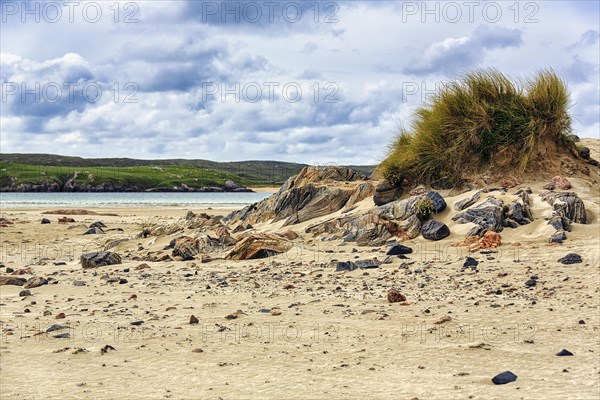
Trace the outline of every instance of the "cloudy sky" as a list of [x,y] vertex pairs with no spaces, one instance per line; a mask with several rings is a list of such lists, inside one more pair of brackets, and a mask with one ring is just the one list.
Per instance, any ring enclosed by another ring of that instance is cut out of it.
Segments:
[[541,68],[551,67],[567,81],[572,94],[575,133],[583,137],[598,137],[600,129],[599,39],[599,6],[597,1],[535,1],[427,2],[393,1],[172,1],[12,1],[0,0],[1,152],[54,153],[88,157],[201,158],[225,161],[255,159],[270,159],[312,163],[372,164],[383,158],[385,147],[399,127],[410,123],[412,114],[435,88],[471,68],[494,67],[513,76],[526,77]]

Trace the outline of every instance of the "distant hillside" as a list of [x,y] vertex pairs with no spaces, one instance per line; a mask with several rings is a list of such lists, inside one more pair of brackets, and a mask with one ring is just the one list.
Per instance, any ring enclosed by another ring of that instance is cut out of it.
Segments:
[[[0,191],[64,191],[86,191],[90,190],[101,191],[186,190],[198,190],[204,188],[226,188],[226,182],[231,181],[243,186],[269,186],[282,184],[287,178],[296,174],[306,165],[302,164],[273,161],[216,162],[207,160],[170,159],[166,160],[146,160],[123,158],[99,158],[93,159],[46,154],[0,154]],[[370,174],[375,166],[347,166],[362,174]]]

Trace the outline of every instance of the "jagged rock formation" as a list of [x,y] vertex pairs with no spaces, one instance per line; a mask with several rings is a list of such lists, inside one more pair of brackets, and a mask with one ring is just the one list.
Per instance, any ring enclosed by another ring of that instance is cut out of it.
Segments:
[[241,222],[254,224],[271,220],[275,222],[285,220],[284,226],[300,223],[338,211],[344,208],[348,209],[355,204],[372,195],[375,189],[374,182],[366,181],[355,172],[349,169],[340,167],[318,167],[310,166],[304,168],[298,175],[288,179],[278,192],[268,198],[229,215],[226,220],[231,223],[237,223]]
[[461,211],[468,208],[474,204],[478,201],[481,195],[481,191],[477,191],[470,197],[464,198],[466,199],[461,200],[454,204],[454,209],[457,211]]
[[236,243],[235,247],[227,254],[226,258],[236,260],[245,260],[263,258],[269,257],[278,254],[284,253],[290,250],[293,246],[291,242],[282,235],[261,233],[257,233],[244,238]]
[[119,254],[107,251],[101,252],[95,252],[82,254],[80,257],[80,263],[84,269],[112,265],[117,264],[121,264],[122,260]]
[[452,217],[452,220],[462,224],[463,223],[471,222],[476,224],[484,230],[496,232],[500,232],[503,230],[504,220],[503,202],[490,195],[486,200],[486,201],[475,207],[466,210]]
[[570,192],[555,192],[550,191],[539,194],[544,202],[546,202],[552,206],[556,217],[557,216],[568,218],[571,222],[577,223],[586,224],[587,218],[585,207],[583,202],[576,193]]

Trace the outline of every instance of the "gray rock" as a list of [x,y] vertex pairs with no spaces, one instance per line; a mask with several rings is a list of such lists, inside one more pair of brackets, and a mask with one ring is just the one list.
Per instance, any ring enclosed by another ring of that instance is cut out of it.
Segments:
[[96,221],[88,226],[88,228],[100,228],[101,230],[107,227],[104,223],[100,221]]
[[482,203],[475,207],[467,209],[453,217],[452,220],[462,224],[463,223],[471,222],[476,224],[487,230],[497,232],[501,232],[503,228],[504,213],[503,208],[503,202],[494,198],[493,196],[490,196]]
[[499,374],[492,378],[492,382],[497,385],[505,384],[516,381],[517,379],[517,375],[516,375],[510,371],[506,371]]
[[380,206],[387,204],[398,199],[402,196],[403,191],[402,187],[393,185],[393,184],[386,180],[384,180],[376,187],[375,192],[373,199],[375,205]]
[[570,253],[565,256],[559,259],[558,262],[559,262],[566,265],[578,263],[582,263],[582,257],[576,253]]
[[586,160],[590,160],[590,149],[587,147],[581,147],[579,150],[579,156],[584,159]]
[[52,222],[49,219],[45,218],[44,217],[41,221],[41,224],[49,224]]
[[457,211],[461,211],[467,208],[476,203],[479,199],[481,195],[481,191],[477,191],[470,197],[464,198],[466,199],[461,200],[454,204],[454,209]]
[[488,230],[478,225],[469,230],[466,235],[466,237],[470,237],[475,236],[482,237]]
[[572,222],[586,224],[587,222],[587,217],[584,203],[575,192],[545,192],[539,195],[543,200],[552,206],[555,214],[567,218]]
[[560,216],[554,216],[548,221],[548,225],[550,225],[553,227],[557,230],[561,230],[570,232],[572,228],[571,227],[570,221],[568,218]]
[[25,290],[23,290],[19,292],[19,296],[22,297],[26,297],[31,295],[31,291],[27,289]]
[[566,232],[560,231],[555,233],[550,237],[550,243],[561,243],[568,238],[567,237],[565,233]]
[[83,235],[105,234],[105,233],[101,228],[95,227],[91,227],[93,228],[89,228],[85,233],[84,231]]
[[22,286],[27,289],[30,288],[34,288],[49,284],[48,283],[48,280],[42,277],[32,277]]
[[571,352],[565,349],[563,349],[557,353],[556,352],[556,356],[571,356],[575,355]]
[[80,280],[77,280],[73,281],[73,283],[74,286],[80,286],[78,287],[85,286],[88,284],[84,281]]
[[413,249],[407,246],[402,245],[400,244],[396,244],[391,247],[386,253],[386,255],[398,255],[409,254],[413,252]]
[[445,209],[447,205],[443,197],[437,192],[433,191],[429,191],[426,195],[432,202],[436,213],[441,213]]
[[94,252],[82,254],[80,257],[80,262],[83,268],[93,268],[111,265],[119,264],[123,263],[121,257],[119,254],[107,251],[101,252]]
[[433,220],[429,220],[422,225],[421,232],[422,236],[426,239],[437,241],[445,238],[450,235],[450,230],[446,225],[439,221]]

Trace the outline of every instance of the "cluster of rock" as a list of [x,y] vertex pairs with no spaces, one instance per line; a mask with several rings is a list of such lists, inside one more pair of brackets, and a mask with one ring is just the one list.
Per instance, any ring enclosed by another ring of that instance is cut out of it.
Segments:
[[[317,223],[302,226],[305,232],[324,241],[338,240],[355,243],[359,246],[380,246],[395,238],[405,240],[420,237],[437,242],[451,235],[450,228],[437,217],[452,211],[440,192],[420,187],[412,190],[407,198],[396,198],[404,191],[384,182],[377,186],[374,181],[368,180],[349,169],[337,167],[306,167],[296,176],[290,178],[279,191],[268,198],[224,217],[189,212],[183,220],[147,227],[139,234],[139,238],[172,236],[169,245],[159,251],[135,259],[145,261],[186,260],[200,259],[204,262],[217,258],[240,260],[262,258],[288,252],[299,234],[291,230],[271,233],[259,233],[253,226],[264,222],[279,223],[281,227],[292,226],[321,217]],[[531,210],[531,188],[520,188],[514,192],[509,203],[491,194],[481,202],[483,190],[477,191],[457,202],[452,207],[457,213],[449,219],[458,224],[472,223],[473,227],[468,230],[464,241],[456,244],[468,246],[471,250],[500,247],[502,230],[530,224],[535,218]],[[586,223],[585,206],[574,192],[549,192],[540,193],[541,200],[553,206],[553,215],[548,219],[565,240],[564,231],[568,231],[572,223]],[[118,258],[110,258],[104,251],[82,260],[82,265],[88,265],[117,262]],[[372,197],[375,206],[357,209],[357,203]],[[343,269],[364,268],[368,266],[355,262],[338,266]],[[102,230],[103,226],[95,224],[90,230]]]

